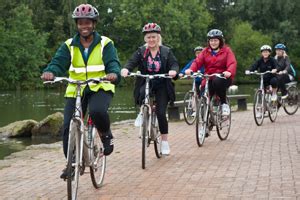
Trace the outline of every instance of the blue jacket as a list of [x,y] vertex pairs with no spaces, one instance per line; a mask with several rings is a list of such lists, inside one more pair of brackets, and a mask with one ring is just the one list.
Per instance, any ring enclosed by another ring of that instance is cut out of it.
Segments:
[[[189,67],[190,69],[191,64],[193,63],[194,59],[191,60],[191,61],[186,64],[184,68],[180,71],[180,73],[185,74],[185,69],[186,71]],[[202,80],[200,77],[197,77],[195,80],[195,82],[200,84]],[[200,68],[200,72],[203,73],[204,73],[204,67],[203,66]]]

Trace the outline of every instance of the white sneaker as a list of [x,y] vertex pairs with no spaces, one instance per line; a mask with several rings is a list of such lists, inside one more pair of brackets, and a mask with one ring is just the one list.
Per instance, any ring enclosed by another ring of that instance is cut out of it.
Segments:
[[142,113],[139,113],[135,121],[134,125],[137,127],[138,127],[142,126],[143,118],[142,117]]
[[257,112],[256,114],[256,118],[261,118],[262,117],[262,113],[261,112]]
[[272,94],[271,99],[271,101],[276,101],[277,99],[277,94]]
[[192,115],[191,116],[195,118],[196,116],[196,111],[193,111]]
[[228,104],[222,104],[222,114],[223,116],[227,116],[230,115],[230,109]]
[[170,148],[168,142],[169,141],[162,141],[161,146],[161,151],[162,155],[169,155],[170,153]]

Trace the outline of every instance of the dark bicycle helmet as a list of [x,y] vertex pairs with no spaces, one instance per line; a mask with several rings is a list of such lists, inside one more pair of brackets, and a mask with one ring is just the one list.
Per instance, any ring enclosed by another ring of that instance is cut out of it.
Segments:
[[224,39],[222,38],[224,37],[222,31],[218,29],[214,29],[210,30],[207,34],[207,38],[209,39],[214,38]]
[[261,52],[265,50],[269,50],[267,51],[272,52],[272,50],[271,46],[267,45],[262,45],[264,46],[261,46],[260,50]]
[[204,48],[200,46],[198,46],[194,48],[194,52],[198,51],[202,51]]
[[142,30],[142,34],[143,32],[144,34],[153,32],[160,33],[161,31],[161,29],[159,25],[155,23],[148,23],[145,25],[144,26]]
[[277,49],[286,50],[286,46],[284,44],[280,43],[276,44],[274,48]]
[[72,17],[72,18],[76,20],[76,19],[80,19],[85,18],[96,20],[98,18],[99,14],[99,13],[96,8],[89,4],[82,4],[78,6],[77,6],[73,12]]

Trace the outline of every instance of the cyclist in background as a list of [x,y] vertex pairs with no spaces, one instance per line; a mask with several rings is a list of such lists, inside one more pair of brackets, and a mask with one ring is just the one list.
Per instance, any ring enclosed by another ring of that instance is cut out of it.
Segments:
[[[209,80],[210,81],[209,93],[211,97],[216,93],[219,97],[222,104],[222,115],[226,116],[230,114],[230,110],[229,106],[226,101],[226,92],[227,88],[231,85],[233,80],[236,73],[237,62],[234,54],[230,48],[225,44],[224,37],[222,31],[216,29],[212,29],[207,33],[207,37],[208,45],[197,57],[192,64],[190,68],[185,71],[186,75],[190,75],[192,71],[195,72],[199,70],[203,65],[205,73],[209,74],[218,73],[222,73],[226,79],[221,78],[217,77],[213,77]],[[201,84],[204,85],[204,79]]]
[[[200,46],[198,46],[194,48],[194,50],[195,58],[191,60],[190,60],[180,72],[179,75],[179,77],[183,77],[185,73],[185,70],[189,69],[191,65],[195,59],[201,52],[204,48]],[[195,80],[195,84],[198,96],[199,94],[200,96],[200,86],[202,79],[199,77],[198,76]],[[200,70],[200,71],[203,75],[204,71],[204,67],[201,67]]]
[[282,95],[281,99],[286,99],[288,95],[287,92],[287,90],[285,84],[295,80],[295,71],[290,62],[290,60],[286,52],[286,46],[283,44],[279,43],[275,45],[275,50],[276,54],[274,58],[277,60],[280,70],[277,76],[278,80],[279,88],[281,91]]
[[280,70],[276,60],[272,57],[271,56],[272,49],[271,46],[267,45],[263,45],[260,49],[261,53],[261,57],[251,66],[249,70],[246,70],[246,74],[250,71],[255,71],[259,69],[259,72],[263,73],[262,72],[270,71],[273,73],[264,74],[263,78],[264,86],[266,87],[270,85],[272,86],[272,94],[271,99],[272,101],[276,101],[277,99],[277,94],[278,80],[275,74],[276,72]]
[[[53,80],[55,76],[64,76],[68,73],[70,78],[76,80],[86,80],[90,78],[98,78],[106,76],[109,81],[117,84],[120,79],[120,65],[116,50],[112,40],[104,36],[100,36],[95,30],[95,28],[99,14],[96,8],[89,4],[81,4],[74,9],[72,17],[75,21],[77,29],[77,34],[72,38],[67,40],[62,44],[41,76],[42,80]],[[114,148],[113,137],[110,127],[110,121],[108,113],[108,108],[113,96],[115,89],[114,84],[108,83],[92,83],[82,88],[83,100],[83,113],[85,113],[88,105],[89,109],[89,113],[98,131],[102,133],[102,140],[104,147],[104,155],[108,155],[112,153]],[[65,95],[66,101],[64,110],[63,139],[63,148],[65,157],[67,157],[69,126],[75,107],[76,86],[73,84],[68,84]],[[65,169],[60,177],[64,179],[68,176]]]
[[[130,71],[137,67],[141,74],[163,74],[168,73],[171,77],[175,77],[179,68],[178,62],[170,48],[162,45],[161,33],[161,29],[159,25],[155,23],[148,23],[143,27],[142,32],[144,35],[144,40],[146,44],[138,48],[137,50],[128,61],[125,66],[121,71],[122,76],[126,77]],[[170,153],[170,149],[168,141],[168,122],[166,116],[166,109],[169,102],[175,102],[175,93],[174,86],[171,79],[153,79],[150,83],[151,91],[154,92],[156,100],[156,110],[160,132],[161,132],[162,141],[161,145],[162,154],[167,155]],[[145,96],[145,80],[142,78],[137,78],[135,85],[134,94],[135,104],[141,105],[143,100]]]

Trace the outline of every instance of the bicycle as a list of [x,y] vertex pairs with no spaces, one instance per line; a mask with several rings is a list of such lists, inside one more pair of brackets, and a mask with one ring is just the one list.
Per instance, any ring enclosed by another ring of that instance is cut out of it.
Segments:
[[261,73],[256,71],[252,72],[247,72],[246,70],[245,74],[248,75],[256,75],[260,76],[260,86],[256,91],[254,96],[253,109],[254,119],[257,126],[262,126],[265,115],[266,110],[267,112],[271,122],[275,122],[276,118],[277,118],[278,108],[278,100],[272,101],[271,102],[272,91],[270,87],[271,86],[269,86],[265,88],[264,85],[263,80],[263,76],[264,74],[273,73],[270,71],[263,72]]
[[87,124],[85,127],[84,120],[84,114],[82,113],[81,96],[80,92],[81,90],[81,86],[93,82],[99,83],[100,82],[108,82],[104,78],[90,79],[83,81],[79,81],[73,80],[69,78],[63,77],[57,77],[52,81],[46,81],[43,83],[50,83],[65,82],[77,85],[76,86],[76,104],[73,116],[70,122],[68,145],[67,158],[67,185],[68,199],[72,200],[77,198],[79,179],[79,175],[83,175],[85,170],[85,166],[90,166],[90,176],[94,187],[98,189],[102,186],[104,178],[106,167],[106,157],[103,153],[104,148],[99,134],[89,115],[87,118]]
[[[210,131],[216,126],[218,138],[222,141],[227,139],[230,131],[231,123],[231,110],[228,116],[222,116],[222,107],[220,99],[217,95],[209,96],[209,79],[215,76],[220,78],[227,79],[221,74],[217,73],[211,74],[206,74],[198,73],[193,75],[195,77],[201,77],[205,79],[205,86],[203,94],[200,98],[197,106],[196,117],[196,137],[197,143],[199,147],[203,146],[206,136],[208,136]],[[230,103],[228,98],[226,98],[227,103],[230,109]]]
[[156,103],[154,97],[150,96],[150,80],[154,79],[155,78],[172,78],[165,74],[153,74],[155,75],[142,74],[139,72],[135,73],[129,73],[128,76],[131,77],[140,77],[145,79],[146,80],[145,91],[145,98],[140,108],[140,112],[142,115],[142,124],[140,127],[140,133],[142,140],[142,169],[145,169],[146,163],[146,147],[147,147],[151,146],[150,145],[152,141],[154,145],[155,154],[157,158],[161,158],[162,154],[161,153],[161,135],[158,126],[158,122],[156,112]]
[[[195,78],[192,74],[193,81],[192,90],[190,90],[185,94],[183,102],[184,106],[183,113],[185,121],[188,125],[193,125],[196,119],[196,114],[195,116],[197,106],[195,105],[198,105],[199,98],[198,97],[196,85],[195,80],[196,76]],[[188,77],[190,76],[184,76],[180,79],[184,79]]]
[[289,115],[292,115],[296,113],[298,109],[299,105],[298,100],[299,100],[298,93],[297,82],[295,81],[291,82],[286,84],[287,93],[288,95],[286,99],[283,99],[282,98],[281,103],[283,106],[284,111]]

